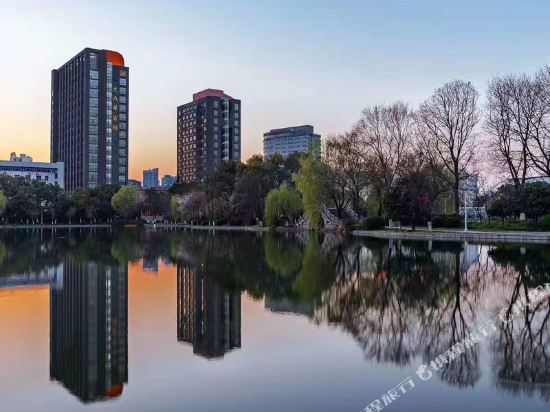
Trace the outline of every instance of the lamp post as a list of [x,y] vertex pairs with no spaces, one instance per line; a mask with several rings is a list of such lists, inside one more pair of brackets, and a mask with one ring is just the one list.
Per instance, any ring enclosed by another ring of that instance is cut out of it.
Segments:
[[467,214],[466,197],[466,190],[464,190],[464,231],[468,231],[467,222],[468,219]]

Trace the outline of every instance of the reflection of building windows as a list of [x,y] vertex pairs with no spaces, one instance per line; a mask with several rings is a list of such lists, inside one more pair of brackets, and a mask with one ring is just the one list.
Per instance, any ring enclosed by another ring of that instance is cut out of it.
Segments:
[[126,95],[127,91],[126,87],[120,87],[120,95]]
[[128,326],[128,304],[127,291],[128,279],[126,266],[107,266],[92,262],[75,261],[71,256],[64,259],[62,279],[50,288],[50,378],[60,383],[83,402],[91,402],[110,399],[120,396],[128,379],[128,343],[127,338]]
[[127,81],[126,78],[120,78],[119,80],[119,84],[122,86],[126,86],[127,85]]
[[119,149],[119,156],[122,157],[126,157],[126,153],[125,149]]
[[235,291],[227,291],[217,284],[215,280],[199,267],[190,267],[178,264],[177,273],[177,337],[178,341],[192,344],[194,353],[207,358],[221,357],[230,350],[241,347],[241,302],[240,293]]
[[90,88],[93,89],[97,89],[98,87],[98,80],[95,80],[91,79],[90,82]]
[[119,126],[120,129],[125,130],[126,128],[126,123],[120,123]]

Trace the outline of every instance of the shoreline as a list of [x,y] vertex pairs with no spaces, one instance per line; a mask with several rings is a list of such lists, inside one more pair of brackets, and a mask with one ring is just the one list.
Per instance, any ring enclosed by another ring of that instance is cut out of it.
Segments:
[[[403,239],[431,241],[480,241],[514,243],[535,243],[550,244],[550,232],[491,231],[473,230],[468,231],[448,229],[449,230],[437,229],[430,231],[422,228],[415,231],[397,230],[353,230],[347,235],[358,237],[368,237],[382,239]],[[253,226],[214,226],[167,223],[151,224],[147,223],[140,226],[149,229],[183,229],[209,231],[220,231],[253,232],[260,233],[273,231],[279,233],[287,232],[288,230],[281,231],[276,228]],[[106,224],[40,224],[0,225],[0,230],[15,230],[19,229],[32,230],[55,229],[112,229],[116,224],[104,223]],[[289,230],[288,232],[299,232]]]
[[85,228],[112,228],[112,224],[33,224],[20,224],[16,225],[12,224],[8,224],[4,225],[0,225],[0,230],[5,229],[13,230],[14,229],[62,229]]
[[473,230],[466,231],[458,230],[433,230],[431,231],[419,229],[415,231],[391,230],[355,230],[350,233],[354,236],[361,237],[372,237],[382,239],[399,239],[422,240],[461,241],[482,241],[512,243],[539,243],[550,244],[550,232],[487,231]]
[[268,227],[244,226],[208,226],[200,225],[178,224],[168,224],[162,223],[160,224],[144,224],[143,226],[147,228],[181,228],[195,230],[225,231],[236,231],[259,232],[267,232],[272,230]]

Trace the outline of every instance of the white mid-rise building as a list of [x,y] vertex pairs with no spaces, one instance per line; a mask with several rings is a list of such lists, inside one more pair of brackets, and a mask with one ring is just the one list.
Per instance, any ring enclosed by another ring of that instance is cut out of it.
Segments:
[[64,189],[64,163],[62,162],[53,163],[33,162],[32,157],[22,154],[18,157],[15,152],[12,152],[9,161],[0,161],[0,173],[15,177],[24,177],[32,180],[43,181],[47,183],[59,186]]
[[293,153],[308,153],[312,151],[318,155],[320,150],[320,142],[321,136],[314,133],[314,128],[310,125],[297,126],[270,130],[269,132],[265,133],[263,139],[264,147],[263,154],[267,158],[277,154],[285,157]]

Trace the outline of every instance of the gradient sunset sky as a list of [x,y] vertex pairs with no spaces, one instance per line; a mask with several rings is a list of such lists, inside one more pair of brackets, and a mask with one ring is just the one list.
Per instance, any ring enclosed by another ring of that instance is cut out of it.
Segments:
[[323,136],[346,129],[356,120],[365,105],[390,102],[398,98],[415,105],[445,82],[459,78],[472,81],[481,93],[492,75],[511,72],[532,72],[550,62],[550,1],[414,0],[346,1],[97,1],[0,0],[0,159],[7,159],[11,151],[28,153],[38,161],[49,161],[50,125],[50,73],[85,47],[116,50],[123,54],[130,71],[130,177],[141,180],[143,168],[159,167],[161,174],[175,174],[176,150],[176,107],[191,100],[193,93],[206,88],[219,88],[242,101],[243,160],[262,150],[262,134],[269,129],[300,124],[312,124]]

